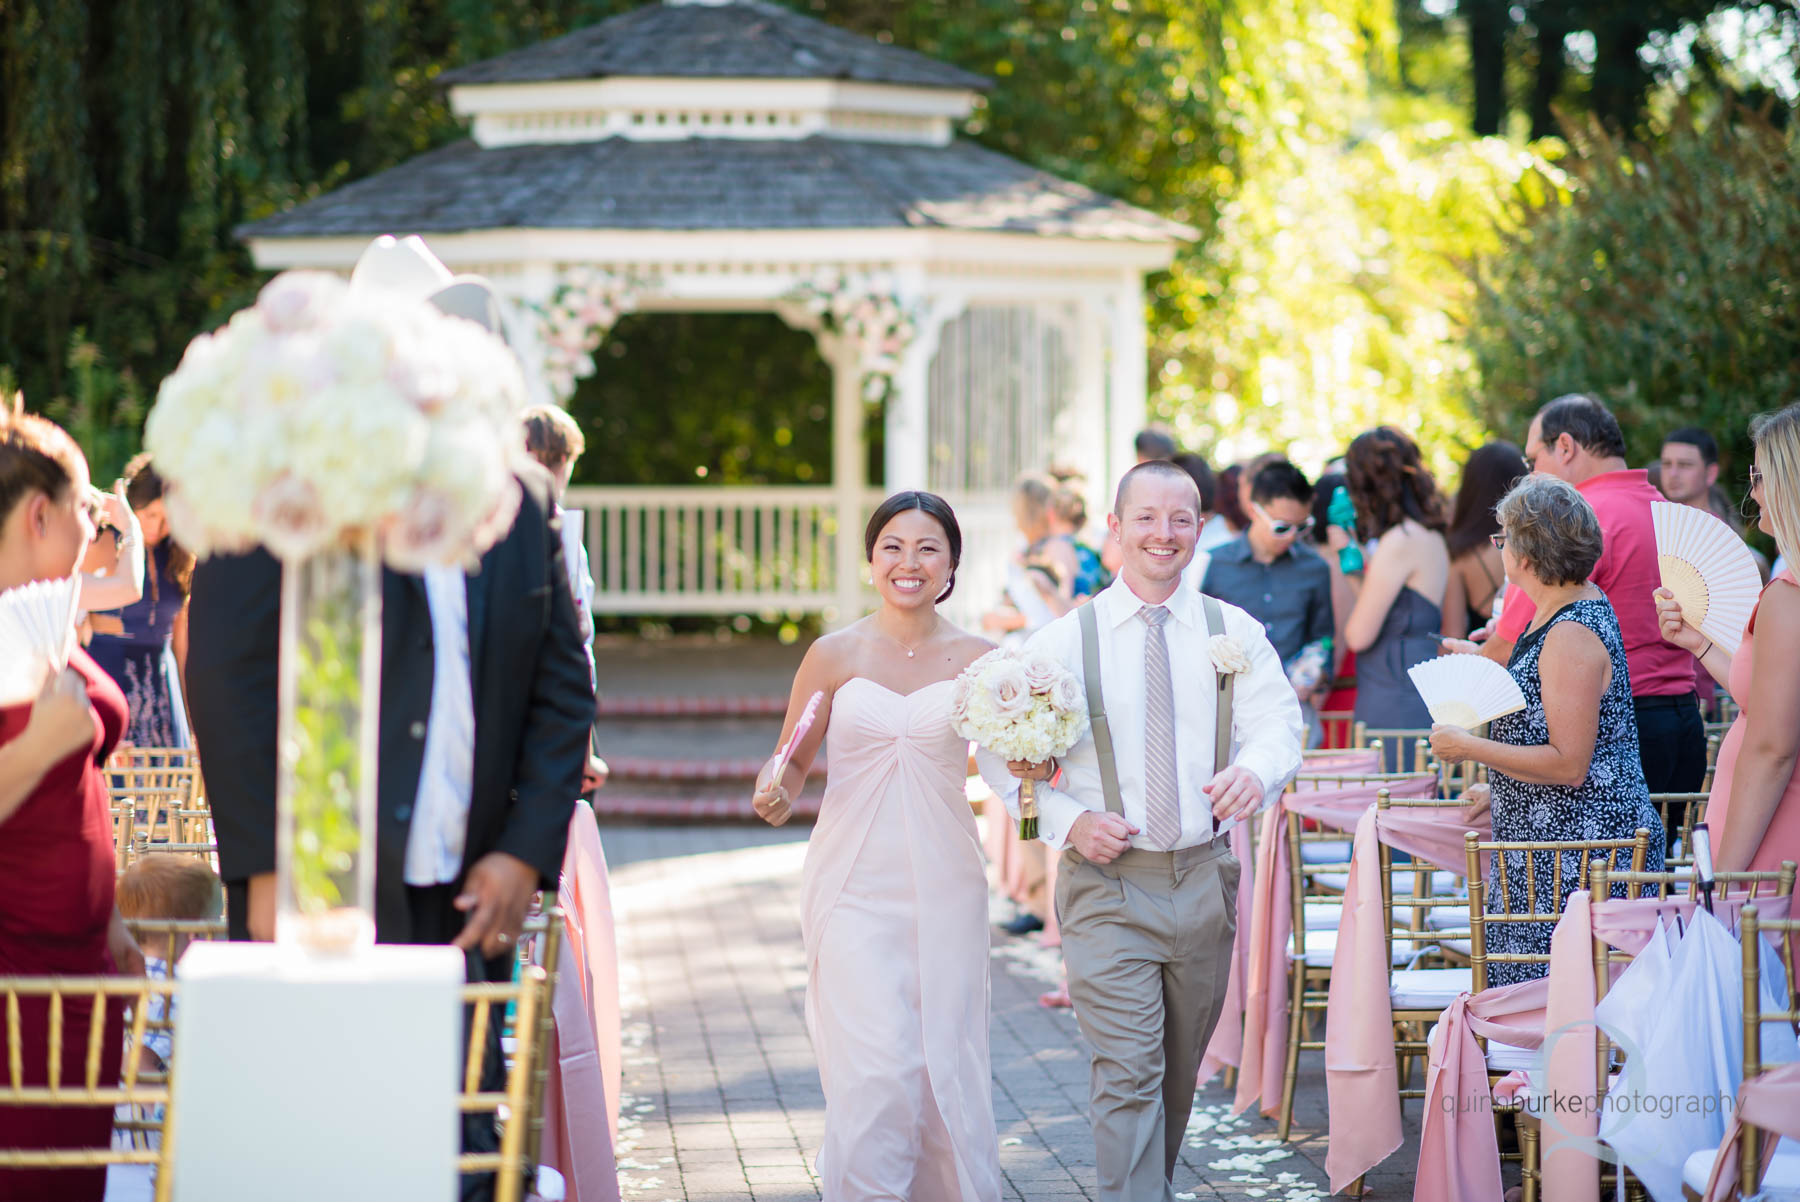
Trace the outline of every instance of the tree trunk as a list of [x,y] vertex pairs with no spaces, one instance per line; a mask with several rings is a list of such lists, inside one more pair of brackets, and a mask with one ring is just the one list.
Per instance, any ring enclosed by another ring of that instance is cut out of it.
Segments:
[[1639,56],[1639,50],[1648,39],[1649,30],[1643,22],[1627,14],[1619,14],[1601,23],[1595,31],[1597,54],[1592,83],[1591,106],[1596,116],[1617,133],[1629,136],[1638,123],[1649,84],[1649,76]]
[[1558,134],[1553,106],[1560,97],[1566,70],[1564,41],[1571,28],[1560,0],[1545,0],[1535,7],[1537,60],[1530,100],[1530,136],[1534,139]]
[[1505,77],[1506,64],[1505,49],[1509,18],[1507,0],[1465,0],[1461,7],[1468,24],[1471,69],[1473,78],[1473,132],[1479,136],[1494,136],[1502,133],[1506,112]]

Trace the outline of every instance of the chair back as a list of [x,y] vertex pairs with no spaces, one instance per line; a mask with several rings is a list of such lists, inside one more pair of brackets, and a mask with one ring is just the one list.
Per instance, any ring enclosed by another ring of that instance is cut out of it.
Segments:
[[[167,1160],[172,1151],[173,1106],[166,1072],[152,1075],[140,1071],[140,1054],[153,1027],[152,1011],[167,1017],[176,986],[171,981],[116,976],[108,977],[0,977],[0,1029],[5,1056],[0,1062],[0,1169],[48,1170],[126,1165],[157,1165],[156,1202],[168,1202],[171,1177]],[[154,1149],[137,1140],[95,1148],[20,1149],[7,1147],[4,1133],[13,1126],[5,1118],[8,1107],[96,1107],[136,1107],[150,1113],[160,1106],[161,1119],[121,1122],[122,1129],[153,1130],[162,1137]],[[119,1079],[104,1079],[107,1015],[122,1012],[125,1039]],[[25,1015],[42,1016],[46,1038],[34,1047],[25,1046]],[[80,1055],[78,1072],[66,1073],[65,1048]],[[34,1060],[32,1052],[43,1051],[44,1060]]]
[[[1763,919],[1755,905],[1745,905],[1740,912],[1739,931],[1743,955],[1742,970],[1744,1025],[1744,1053],[1743,1080],[1748,1081],[1762,1073],[1761,1030],[1763,1024],[1783,1024],[1791,1030],[1800,1025],[1800,1002],[1796,998],[1796,943],[1800,933],[1800,919]],[[1787,988],[1787,1009],[1774,1012],[1761,1009],[1759,941],[1771,934],[1775,934]],[[1750,1122],[1743,1123],[1740,1147],[1740,1192],[1746,1199],[1757,1193],[1761,1182],[1761,1147],[1763,1132]],[[1784,862],[1791,890],[1794,862]]]
[[[1436,888],[1438,873],[1446,871],[1423,859],[1397,860],[1388,842],[1378,839],[1377,852],[1380,861],[1385,930],[1388,936],[1390,972],[1394,957],[1391,953],[1397,943],[1410,947],[1415,957],[1425,953],[1440,958],[1459,959],[1465,954],[1447,946],[1455,940],[1466,944],[1471,935],[1465,923],[1434,927],[1429,920],[1433,911],[1467,909],[1466,879],[1463,893],[1445,893]],[[1440,812],[1451,819],[1459,815],[1466,805],[1460,798],[1391,798],[1384,789],[1377,797],[1377,808],[1382,811]]]
[[1703,821],[1709,796],[1707,792],[1650,793],[1651,804],[1657,811],[1670,844],[1677,849],[1668,856],[1666,863],[1673,867],[1691,865],[1693,860],[1692,829],[1696,823]]
[[[521,965],[512,981],[465,984],[461,995],[471,1011],[460,1105],[462,1114],[506,1115],[498,1152],[461,1153],[456,1164],[460,1173],[495,1172],[494,1202],[521,1202],[527,1172],[535,1167],[534,1138],[541,1147],[542,1103],[554,1017],[552,1007],[552,972],[534,962]],[[487,1053],[487,1033],[497,1005],[511,1021],[512,1045],[503,1091],[484,1091],[481,1086]],[[542,937],[531,940],[549,957],[559,954],[562,915],[554,909],[545,915]]]
[[[1473,831],[1464,837],[1470,893],[1470,955],[1474,993],[1486,989],[1488,963],[1528,963],[1549,966],[1549,951],[1490,953],[1487,948],[1488,927],[1503,924],[1551,925],[1560,921],[1569,893],[1589,887],[1591,867],[1597,857],[1610,861],[1621,855],[1629,855],[1630,871],[1642,871],[1647,856],[1650,836],[1648,829],[1639,827],[1631,838],[1594,840],[1481,841]],[[1515,909],[1510,885],[1514,876],[1508,858],[1517,855],[1524,866],[1525,905]],[[1484,855],[1492,857],[1496,887],[1491,889],[1482,868]],[[1562,888],[1565,865],[1574,868],[1571,886]],[[1539,858],[1548,857],[1548,874],[1538,871]],[[1492,913],[1486,907],[1490,901],[1496,904]]]
[[1354,726],[1353,747],[1364,748],[1379,745],[1383,748],[1383,767],[1392,771],[1422,770],[1435,762],[1430,749],[1430,728],[1375,728],[1358,721]]
[[1318,715],[1323,733],[1323,743],[1326,748],[1342,750],[1354,746],[1354,729],[1355,725],[1354,710],[1337,710],[1335,711],[1319,711]]

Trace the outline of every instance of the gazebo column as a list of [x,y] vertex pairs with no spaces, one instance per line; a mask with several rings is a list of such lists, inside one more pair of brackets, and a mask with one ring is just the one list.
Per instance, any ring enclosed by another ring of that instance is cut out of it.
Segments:
[[862,609],[862,508],[866,487],[866,450],[863,439],[863,378],[860,351],[854,339],[821,334],[820,344],[833,373],[832,452],[832,489],[837,518],[835,545],[835,615],[829,626],[837,629],[860,618]]
[[1141,275],[1136,268],[1122,270],[1113,296],[1109,343],[1110,371],[1107,462],[1110,479],[1115,481],[1135,463],[1134,435],[1145,426],[1147,415],[1147,328]]

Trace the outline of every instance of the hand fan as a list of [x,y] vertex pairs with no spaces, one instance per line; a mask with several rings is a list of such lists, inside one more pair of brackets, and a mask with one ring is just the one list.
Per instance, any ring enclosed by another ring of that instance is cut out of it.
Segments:
[[1763,585],[1750,549],[1728,524],[1709,512],[1686,505],[1667,502],[1651,503],[1661,581],[1680,603],[1685,620],[1728,653],[1736,652]]
[[1494,718],[1522,710],[1526,705],[1520,687],[1509,672],[1497,662],[1478,655],[1451,654],[1420,663],[1409,669],[1408,674],[1426,704],[1434,722],[1471,729]]
[[37,581],[0,592],[0,704],[15,704],[36,699],[48,677],[65,669],[76,644],[75,615],[79,599],[81,578],[78,574],[59,580]]
[[824,691],[816,691],[809,699],[788,740],[783,743],[774,755],[770,784],[779,783],[794,749],[799,746],[811,729],[824,698]]

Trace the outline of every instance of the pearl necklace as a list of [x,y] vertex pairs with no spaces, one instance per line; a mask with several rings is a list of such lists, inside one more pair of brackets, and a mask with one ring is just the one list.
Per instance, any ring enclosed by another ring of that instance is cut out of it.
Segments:
[[938,633],[941,627],[941,619],[939,619],[930,632],[915,644],[910,646],[891,634],[877,626],[879,632],[905,650],[907,658],[914,658],[917,648],[926,644]]

